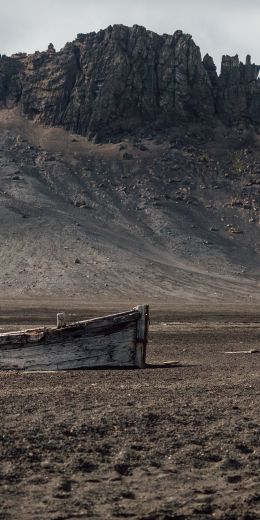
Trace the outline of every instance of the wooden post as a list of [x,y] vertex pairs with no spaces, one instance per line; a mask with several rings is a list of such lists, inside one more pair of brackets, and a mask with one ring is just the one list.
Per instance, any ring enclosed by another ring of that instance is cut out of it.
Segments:
[[57,316],[57,327],[58,329],[66,327],[65,314],[65,313],[61,312],[63,313],[58,313]]
[[135,308],[140,314],[140,316],[137,322],[136,352],[135,365],[138,368],[145,368],[146,350],[148,334],[149,312],[149,305],[142,305]]

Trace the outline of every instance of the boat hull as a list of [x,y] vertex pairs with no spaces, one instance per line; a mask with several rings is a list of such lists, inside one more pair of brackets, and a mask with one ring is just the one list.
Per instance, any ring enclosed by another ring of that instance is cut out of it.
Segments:
[[93,368],[143,368],[145,364],[148,320],[148,306],[141,306],[131,311],[77,323],[60,328],[50,329],[36,329],[27,331],[10,333],[0,335],[0,369],[10,370],[46,371]]

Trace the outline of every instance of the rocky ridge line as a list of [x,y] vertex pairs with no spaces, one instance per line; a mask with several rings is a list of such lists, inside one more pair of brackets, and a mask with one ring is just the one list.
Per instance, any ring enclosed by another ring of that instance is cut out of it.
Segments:
[[38,122],[52,126],[59,126],[76,133],[102,139],[142,129],[144,133],[148,127],[158,131],[165,128],[191,122],[214,123],[218,119],[228,125],[260,125],[260,81],[258,77],[260,66],[252,64],[249,55],[244,65],[237,57],[224,56],[219,77],[212,58],[207,54],[202,61],[200,50],[189,35],[177,30],[173,35],[159,35],[135,24],[131,29],[119,24],[96,33],[79,34],[74,42],[68,43],[57,53],[51,43],[46,51],[27,55],[22,53],[0,58],[0,108],[12,108],[18,104],[26,116]]

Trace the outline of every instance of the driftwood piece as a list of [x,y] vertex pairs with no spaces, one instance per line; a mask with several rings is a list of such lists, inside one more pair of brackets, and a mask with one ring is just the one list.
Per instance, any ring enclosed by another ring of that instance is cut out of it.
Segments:
[[0,334],[0,369],[21,369],[35,371],[48,371],[81,368],[122,367],[143,368],[145,364],[149,310],[148,306],[142,306],[130,311],[75,323],[67,326],[63,324],[63,317],[57,321],[58,328],[44,329],[45,328]]
[[162,364],[160,365],[168,367],[175,366],[179,365],[180,363],[180,361],[165,361],[160,363]]
[[234,354],[232,355],[241,354],[253,354],[260,353],[260,351],[256,349],[250,349],[252,350],[244,351],[226,351],[225,354]]

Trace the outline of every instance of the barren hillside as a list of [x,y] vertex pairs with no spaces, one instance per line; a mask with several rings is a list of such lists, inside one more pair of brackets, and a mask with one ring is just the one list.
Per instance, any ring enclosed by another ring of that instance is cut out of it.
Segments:
[[247,131],[236,132],[217,127],[211,136],[200,127],[172,131],[170,139],[164,136],[150,139],[129,138],[117,143],[93,144],[84,137],[72,135],[61,129],[52,129],[33,124],[14,110],[1,110],[1,152],[0,164],[1,186],[1,290],[3,295],[46,294],[105,296],[123,297],[135,294],[159,297],[189,299],[242,299],[246,302],[259,297],[259,233],[260,150],[257,135],[253,141]]

